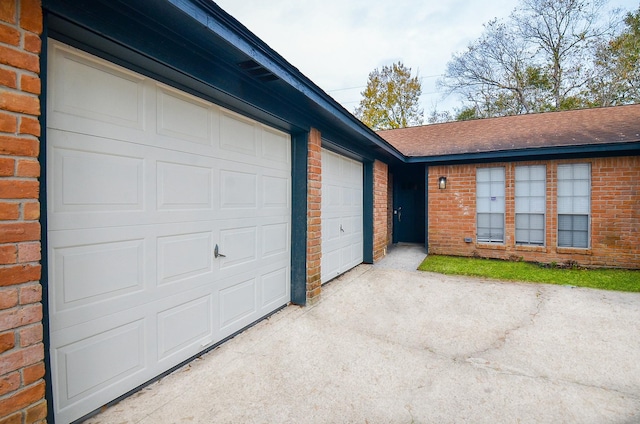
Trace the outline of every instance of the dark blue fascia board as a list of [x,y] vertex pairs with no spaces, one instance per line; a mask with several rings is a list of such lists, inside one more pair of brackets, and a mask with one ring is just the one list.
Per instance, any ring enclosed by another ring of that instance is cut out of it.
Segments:
[[461,154],[436,156],[406,157],[406,163],[423,163],[431,166],[472,163],[482,163],[510,161],[546,160],[555,159],[587,158],[602,157],[625,156],[635,156],[640,155],[640,142],[632,142],[628,143],[612,143],[593,145],[539,148],[484,152],[477,152]]

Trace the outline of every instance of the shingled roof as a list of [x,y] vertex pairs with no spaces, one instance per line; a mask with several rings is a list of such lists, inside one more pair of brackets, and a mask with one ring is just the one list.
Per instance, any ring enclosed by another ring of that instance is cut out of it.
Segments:
[[640,141],[640,104],[624,106],[542,113],[444,123],[390,130],[378,131],[379,135],[406,156],[413,157],[440,156],[507,151],[515,151],[526,149],[625,143],[636,143]]

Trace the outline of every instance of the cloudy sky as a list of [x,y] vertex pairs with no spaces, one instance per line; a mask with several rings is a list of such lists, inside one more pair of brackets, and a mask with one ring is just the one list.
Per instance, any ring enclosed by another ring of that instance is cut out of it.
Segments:
[[[233,16],[352,113],[357,106],[369,74],[374,69],[400,61],[421,77],[423,92],[421,100],[426,117],[432,109],[451,110],[460,105],[460,101],[452,96],[443,99],[435,84],[453,53],[464,51],[469,43],[479,37],[483,30],[483,24],[495,18],[506,18],[517,4],[519,0],[493,0],[489,1],[471,0],[324,0],[320,1],[302,0],[213,0],[223,9]],[[638,10],[638,0],[609,0],[609,7],[619,7],[627,11]]]

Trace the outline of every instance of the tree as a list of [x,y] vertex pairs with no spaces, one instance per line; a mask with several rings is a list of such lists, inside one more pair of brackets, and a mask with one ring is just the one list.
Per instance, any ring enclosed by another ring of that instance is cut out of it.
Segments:
[[595,65],[595,75],[589,85],[589,95],[594,106],[613,106],[640,102],[640,6],[635,13],[630,12],[624,17],[625,30],[612,39],[601,42],[597,47]]
[[544,102],[542,94],[548,83],[539,69],[532,66],[532,53],[528,51],[526,43],[515,34],[511,28],[497,20],[486,23],[483,35],[469,46],[467,51],[461,54],[454,55],[452,60],[448,63],[445,78],[439,82],[440,86],[462,95],[465,100],[473,105],[476,117],[485,117],[526,113],[533,111],[536,105]]
[[452,115],[450,111],[440,111],[434,107],[431,111],[428,116],[427,121],[430,124],[438,123],[442,123],[454,121],[454,117]]
[[[605,0],[521,0],[520,4],[506,21],[494,20],[485,25],[485,30],[481,37],[470,45],[465,52],[454,55],[447,67],[444,78],[439,81],[440,86],[446,88],[449,93],[459,93],[475,110],[474,117],[486,117],[569,109],[590,105],[584,93],[594,75],[594,47],[605,37],[612,35],[612,21],[604,22],[601,18]],[[467,118],[471,114],[467,112],[463,115]]]
[[388,66],[383,66],[381,70],[376,69],[369,74],[367,85],[365,89],[361,94],[363,97],[354,114],[368,126],[375,130],[400,128],[422,124],[423,116],[423,111],[419,106],[419,99],[422,92],[420,80],[417,76],[411,77],[411,68],[407,68],[400,62]]

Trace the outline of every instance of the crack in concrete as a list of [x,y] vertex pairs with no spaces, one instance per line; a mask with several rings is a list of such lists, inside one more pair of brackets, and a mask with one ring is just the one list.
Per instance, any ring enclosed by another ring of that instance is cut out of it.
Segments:
[[501,335],[490,345],[485,349],[468,354],[458,356],[454,358],[458,361],[464,360],[468,362],[473,359],[482,359],[477,357],[481,356],[489,352],[499,350],[505,346],[510,335],[515,332],[529,326],[533,326],[541,310],[544,303],[547,299],[544,295],[542,288],[537,288],[536,293],[536,297],[537,301],[534,307],[529,310],[528,317],[523,318],[518,325],[514,326],[515,327],[505,329]]

